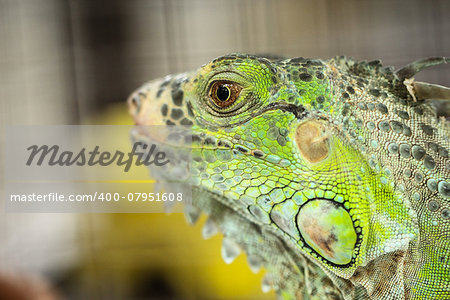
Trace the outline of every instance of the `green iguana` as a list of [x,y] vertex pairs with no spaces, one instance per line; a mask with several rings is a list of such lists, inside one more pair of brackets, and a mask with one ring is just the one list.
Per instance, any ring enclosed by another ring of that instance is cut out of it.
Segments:
[[425,67],[449,62],[450,58],[433,58],[415,62],[396,72],[377,61],[357,61],[343,57],[326,60],[298,58],[278,60],[243,54],[233,54],[217,58],[194,72],[170,76],[146,84],[129,97],[129,109],[137,125],[189,126],[192,131],[192,140],[179,149],[192,151],[192,159],[186,167],[192,175],[187,180],[167,174],[166,178],[193,187],[193,203],[185,206],[187,219],[194,223],[201,210],[210,216],[202,233],[207,237],[219,230],[224,234],[222,254],[226,262],[231,262],[241,249],[245,251],[251,268],[265,267],[268,273],[263,282],[263,289],[274,288],[281,299],[450,299],[450,190],[449,127],[444,118],[438,118],[435,110],[427,99],[450,99],[449,88],[415,81],[411,77]]

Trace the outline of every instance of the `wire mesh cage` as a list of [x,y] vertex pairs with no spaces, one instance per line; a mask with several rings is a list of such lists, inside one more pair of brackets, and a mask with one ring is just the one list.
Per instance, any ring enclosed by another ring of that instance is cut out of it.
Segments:
[[[133,124],[126,111],[125,100],[135,88],[146,81],[172,73],[192,70],[220,55],[235,52],[298,57],[330,58],[339,55],[351,56],[357,59],[381,59],[385,65],[400,67],[416,59],[433,56],[448,56],[450,51],[450,2],[443,0],[430,1],[410,0],[383,1],[277,0],[149,0],[111,1],[65,0],[0,0],[0,122],[2,129],[11,124]],[[260,275],[251,275],[243,258],[234,266],[225,266],[220,260],[220,238],[205,242],[201,240],[201,226],[188,227],[181,215],[164,216],[156,214],[107,215],[43,214],[12,214],[0,212],[0,274],[14,282],[14,274],[34,274],[46,280],[59,291],[54,297],[73,299],[256,299],[274,298],[273,294],[263,295],[259,290]],[[441,66],[421,73],[419,78],[438,84],[448,85],[450,78],[449,66]],[[4,171],[0,176],[4,182],[8,174]],[[1,144],[9,143],[2,134]]]

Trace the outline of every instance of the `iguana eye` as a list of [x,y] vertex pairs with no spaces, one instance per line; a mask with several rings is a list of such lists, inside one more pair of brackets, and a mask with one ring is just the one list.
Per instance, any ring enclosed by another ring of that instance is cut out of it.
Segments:
[[224,109],[230,106],[235,102],[239,95],[242,89],[242,87],[236,83],[229,81],[222,80],[218,81],[215,81],[211,84],[209,92],[209,96],[212,102],[216,107],[220,109]]

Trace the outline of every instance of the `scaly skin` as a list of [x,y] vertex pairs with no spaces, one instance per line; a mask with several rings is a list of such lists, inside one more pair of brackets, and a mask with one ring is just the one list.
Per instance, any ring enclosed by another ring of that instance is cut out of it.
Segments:
[[276,61],[249,55],[236,54],[218,58],[194,72],[172,76],[146,84],[129,98],[130,111],[138,125],[192,125],[192,161],[188,164],[192,176],[182,183],[192,186],[194,194],[192,206],[186,207],[191,218],[200,209],[208,214],[225,236],[223,255],[232,257],[238,244],[248,254],[250,266],[264,265],[271,275],[266,284],[271,284],[282,299],[450,299],[450,193],[449,130],[445,121],[439,120],[431,106],[424,101],[414,101],[399,76],[378,62],[359,62],[342,57],[325,61],[299,58]]

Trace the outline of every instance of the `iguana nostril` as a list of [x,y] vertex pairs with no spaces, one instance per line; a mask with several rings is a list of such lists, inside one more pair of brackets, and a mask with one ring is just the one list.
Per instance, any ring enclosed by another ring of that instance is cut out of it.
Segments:
[[134,93],[128,100],[128,105],[130,112],[134,113],[138,113],[141,107],[141,102],[139,93]]

